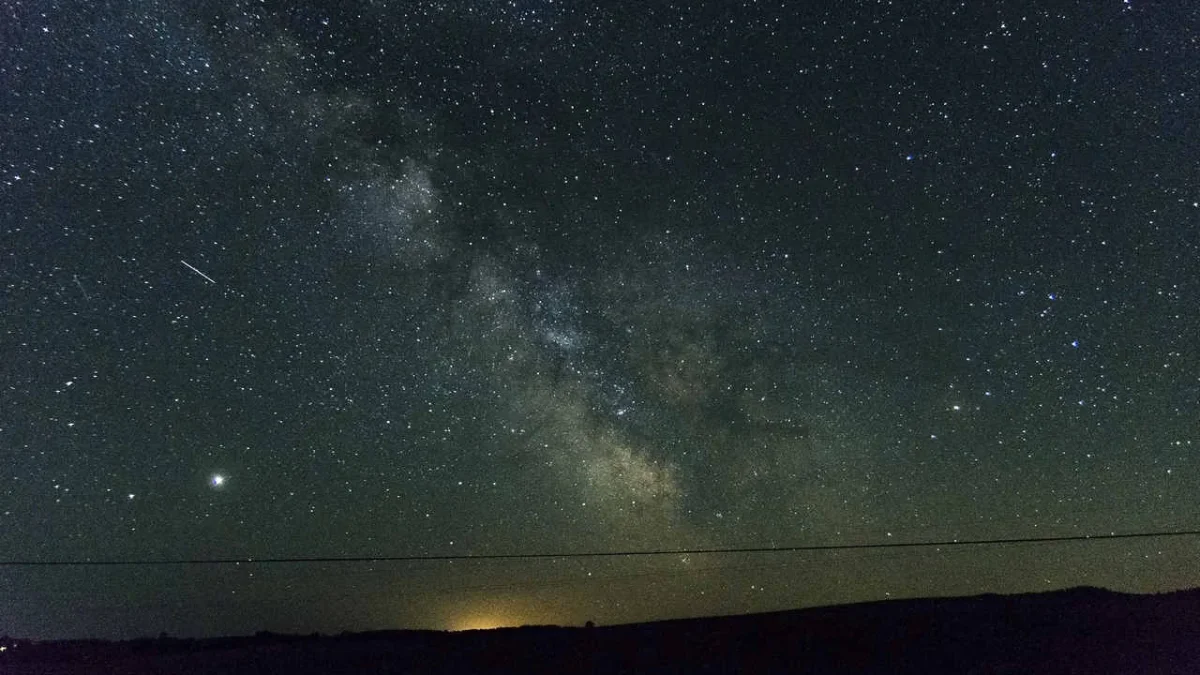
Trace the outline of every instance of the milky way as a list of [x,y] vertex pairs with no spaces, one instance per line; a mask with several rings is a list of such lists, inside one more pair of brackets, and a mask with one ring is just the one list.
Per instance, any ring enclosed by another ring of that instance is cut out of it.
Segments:
[[[1195,527],[1200,476],[1200,305],[1199,9],[1132,2],[1082,3],[1053,11],[1020,3],[958,8],[761,2],[671,5],[547,2],[168,3],[139,0],[100,7],[84,2],[14,4],[5,10],[0,77],[0,289],[0,560],[141,560],[490,554],[774,546],[1069,535]],[[1036,590],[1086,584],[1145,591],[1196,585],[1188,540],[843,553],[203,567],[0,567],[0,632],[34,637],[228,633],[628,621],[909,596]]]

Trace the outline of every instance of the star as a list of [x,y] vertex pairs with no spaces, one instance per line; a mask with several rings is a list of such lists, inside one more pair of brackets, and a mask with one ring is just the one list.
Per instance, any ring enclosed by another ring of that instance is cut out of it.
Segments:
[[221,474],[213,474],[210,478],[209,483],[210,487],[215,489],[219,489],[223,487],[226,481],[226,477]]

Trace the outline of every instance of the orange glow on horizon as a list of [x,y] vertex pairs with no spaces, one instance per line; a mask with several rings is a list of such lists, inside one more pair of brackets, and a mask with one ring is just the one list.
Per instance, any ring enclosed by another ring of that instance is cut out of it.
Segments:
[[548,617],[544,616],[544,612],[526,601],[507,599],[502,600],[490,599],[489,601],[460,606],[452,611],[447,621],[448,630],[455,631],[482,630],[517,627],[548,622]]
[[498,628],[517,627],[523,625],[523,622],[504,616],[494,614],[478,613],[456,618],[450,627],[450,631],[488,630]]

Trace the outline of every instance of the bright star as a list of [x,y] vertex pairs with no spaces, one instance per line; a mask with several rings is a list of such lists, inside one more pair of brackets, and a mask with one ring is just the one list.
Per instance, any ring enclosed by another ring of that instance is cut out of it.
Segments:
[[219,488],[223,486],[226,480],[224,476],[220,474],[213,474],[210,479],[210,486],[214,488]]

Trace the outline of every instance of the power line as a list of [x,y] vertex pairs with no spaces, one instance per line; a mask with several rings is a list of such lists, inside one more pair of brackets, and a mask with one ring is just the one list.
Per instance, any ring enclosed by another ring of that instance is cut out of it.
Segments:
[[830,544],[721,548],[660,549],[611,551],[489,554],[453,554],[370,556],[203,558],[152,560],[142,559],[108,560],[0,560],[0,567],[125,566],[239,565],[244,564],[369,563],[437,561],[469,561],[669,556],[716,554],[746,554],[843,551],[875,549],[931,548],[1104,541],[1134,539],[1200,536],[1200,530],[1167,531],[979,539],[905,542],[877,542],[850,544]]

